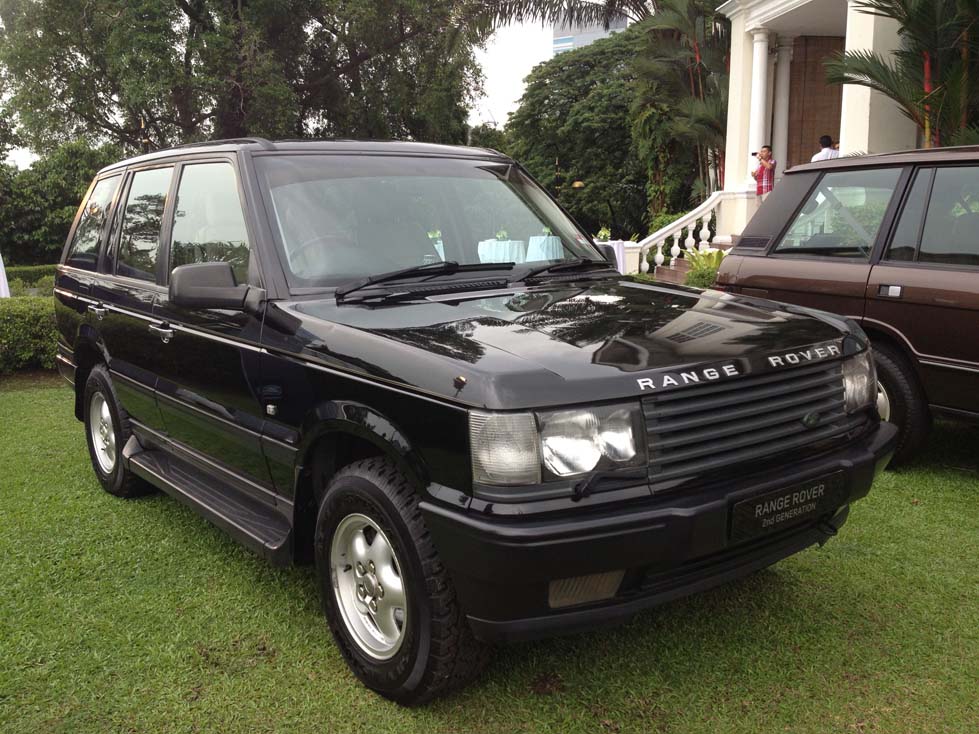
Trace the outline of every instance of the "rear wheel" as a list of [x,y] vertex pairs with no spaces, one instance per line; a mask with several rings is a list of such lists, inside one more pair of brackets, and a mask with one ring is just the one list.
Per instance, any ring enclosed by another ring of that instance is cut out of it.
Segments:
[[931,425],[930,413],[927,402],[912,368],[900,353],[888,344],[876,343],[873,347],[878,378],[878,393],[877,406],[882,419],[896,425],[899,431],[898,445],[891,466],[897,466],[908,462],[926,441]]
[[339,471],[326,490],[317,517],[315,555],[325,615],[338,646],[349,667],[365,685],[391,700],[408,705],[423,703],[465,685],[480,673],[488,659],[488,648],[474,638],[457,600],[451,581],[434,548],[419,509],[416,491],[392,463],[376,458],[357,462]]
[[132,434],[127,415],[117,400],[108,372],[103,365],[95,365],[89,374],[84,387],[83,400],[86,437],[93,469],[104,489],[115,496],[127,498],[145,495],[154,491],[152,487],[131,473],[124,465],[122,459],[122,448]]

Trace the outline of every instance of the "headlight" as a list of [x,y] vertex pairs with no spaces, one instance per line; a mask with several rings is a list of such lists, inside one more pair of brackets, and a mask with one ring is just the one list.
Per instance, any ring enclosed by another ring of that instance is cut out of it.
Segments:
[[538,447],[538,434],[533,414],[527,413],[491,413],[471,412],[469,423],[473,478],[475,482],[496,485],[527,485],[540,483],[540,461]]
[[539,413],[541,448],[544,467],[554,477],[569,477],[583,474],[596,469],[608,469],[645,464],[645,445],[640,438],[643,434],[638,405],[620,406]]
[[843,364],[843,375],[845,394],[845,407],[847,412],[853,412],[866,407],[876,401],[877,391],[877,384],[875,368],[870,348],[858,354],[845,360]]
[[638,403],[537,413],[487,413],[475,411],[470,413],[470,441],[474,483],[509,486],[540,484],[542,477],[552,479],[575,477],[592,471],[644,465],[646,460],[644,429]]

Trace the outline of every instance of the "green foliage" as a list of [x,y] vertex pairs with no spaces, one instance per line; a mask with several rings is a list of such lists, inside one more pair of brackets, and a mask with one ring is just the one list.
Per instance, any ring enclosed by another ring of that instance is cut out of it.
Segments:
[[121,151],[113,146],[92,147],[81,139],[60,146],[25,170],[17,171],[11,167],[0,168],[0,231],[5,233],[2,245],[5,265],[27,265],[53,262],[58,260],[76,211],[97,170],[121,158]]
[[[648,230],[648,186],[652,170],[666,169],[666,177],[657,183],[665,192],[660,198],[670,208],[679,208],[686,202],[688,191],[683,181],[695,175],[688,154],[665,141],[662,156],[653,161],[636,140],[632,116],[635,92],[632,62],[640,52],[645,38],[640,28],[631,28],[585,47],[566,52],[535,67],[527,79],[526,89],[506,128],[511,151],[558,199],[589,232],[607,225],[615,239]],[[668,119],[664,116],[646,121],[647,128],[660,131]],[[578,180],[584,185],[576,188],[571,185]]]
[[712,249],[707,251],[696,250],[684,253],[684,257],[690,263],[690,269],[687,274],[684,281],[686,285],[705,289],[713,286],[716,281],[718,271],[727,252],[719,249]]
[[469,134],[469,145],[475,147],[492,149],[505,154],[508,152],[509,146],[506,133],[502,130],[487,124],[481,124],[470,129]]
[[45,265],[17,266],[5,267],[5,271],[8,279],[20,279],[28,286],[32,286],[39,280],[48,276],[52,278],[56,275],[57,264]]
[[979,73],[979,40],[975,30],[979,22],[979,3],[969,0],[861,0],[855,4],[863,12],[893,18],[897,23],[901,46],[886,58],[877,52],[863,50],[840,53],[826,62],[827,78],[830,83],[860,85],[877,91],[892,99],[907,117],[916,124],[926,147],[954,144],[966,144],[977,137],[968,129],[979,122],[979,91],[974,81]]
[[57,336],[54,314],[54,298],[49,296],[39,297],[0,298],[0,374],[28,368],[53,368],[56,350]]
[[456,143],[465,141],[468,104],[479,89],[481,74],[472,49],[486,40],[496,19],[516,17],[528,3],[502,4],[464,0],[400,0],[396,3],[351,3],[340,0],[177,0],[101,0],[97,3],[66,3],[61,0],[3,0],[0,4],[0,61],[9,80],[9,109],[15,113],[21,138],[35,150],[49,150],[76,137],[112,141],[132,151],[139,149],[145,136],[155,148],[206,138],[258,135],[273,137],[333,136],[418,139]]
[[705,267],[691,267],[685,277],[685,285],[706,289],[712,287],[716,280],[717,274],[717,268]]

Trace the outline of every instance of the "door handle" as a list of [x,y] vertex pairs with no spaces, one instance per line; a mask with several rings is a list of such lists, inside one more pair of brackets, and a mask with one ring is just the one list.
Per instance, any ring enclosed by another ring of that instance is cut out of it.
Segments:
[[883,297],[892,298],[902,298],[903,287],[899,285],[890,285],[880,284],[878,290],[878,295]]
[[151,324],[148,326],[149,330],[159,335],[163,343],[166,344],[174,337],[174,331],[168,326],[170,325],[164,323],[159,325]]
[[94,313],[100,322],[104,318],[107,313],[107,309],[100,304],[89,304],[87,308],[89,312]]

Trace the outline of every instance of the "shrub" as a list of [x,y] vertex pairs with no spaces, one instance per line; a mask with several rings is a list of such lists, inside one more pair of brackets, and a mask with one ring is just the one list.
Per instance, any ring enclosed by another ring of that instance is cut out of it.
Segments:
[[53,277],[56,273],[57,264],[51,264],[49,265],[21,266],[14,266],[6,267],[5,270],[8,280],[18,279],[23,281],[27,287],[32,287],[41,278],[49,275]]
[[716,280],[717,274],[726,252],[722,250],[712,248],[705,251],[693,251],[685,254],[690,264],[690,268],[684,281],[686,285],[705,289],[713,286]]
[[57,341],[57,334],[54,313],[54,298],[49,296],[40,297],[0,298],[0,375],[18,370],[37,367],[50,369],[54,367]]
[[21,278],[14,278],[8,281],[8,285],[11,297],[29,296],[28,290],[28,286]]

